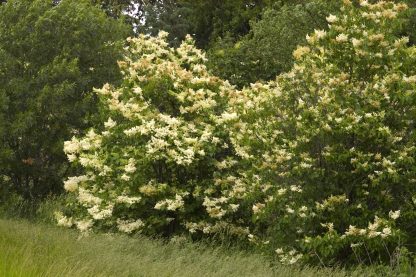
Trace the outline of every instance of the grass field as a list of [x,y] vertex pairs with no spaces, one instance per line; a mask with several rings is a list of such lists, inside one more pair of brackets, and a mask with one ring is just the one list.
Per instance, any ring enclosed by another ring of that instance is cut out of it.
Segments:
[[271,267],[265,258],[254,254],[209,247],[205,245],[185,242],[180,243],[176,242],[164,243],[160,241],[141,237],[131,238],[119,235],[94,234],[80,239],[77,232],[50,226],[30,223],[25,221],[0,220],[0,276],[147,276],[292,276],[398,276],[397,272],[387,272],[381,273],[369,268],[350,272],[339,270],[298,269],[291,267]]

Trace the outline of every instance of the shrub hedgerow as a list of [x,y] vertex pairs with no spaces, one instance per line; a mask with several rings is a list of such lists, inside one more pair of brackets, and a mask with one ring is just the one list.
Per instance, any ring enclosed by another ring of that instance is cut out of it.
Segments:
[[256,83],[240,91],[208,73],[204,65],[205,55],[195,48],[189,36],[178,49],[168,48],[163,31],[157,38],[142,35],[129,41],[125,59],[119,63],[124,76],[124,84],[116,89],[107,85],[97,91],[101,100],[101,112],[108,117],[102,130],[91,130],[84,138],[74,138],[64,144],[69,160],[85,169],[85,175],[68,178],[64,187],[73,195],[66,212],[57,214],[59,225],[75,226],[82,231],[93,229],[166,234],[185,232],[202,235],[226,232],[251,242],[254,246],[274,254],[284,264],[302,262],[325,265],[382,262],[395,264],[401,252],[414,251],[413,224],[416,215],[415,162],[415,139],[414,130],[416,74],[415,70],[416,48],[407,46],[408,38],[398,38],[394,35],[406,6],[389,1],[369,2],[344,0],[340,15],[328,15],[329,29],[316,31],[307,37],[308,45],[298,47],[294,52],[295,63],[293,69],[269,83]]

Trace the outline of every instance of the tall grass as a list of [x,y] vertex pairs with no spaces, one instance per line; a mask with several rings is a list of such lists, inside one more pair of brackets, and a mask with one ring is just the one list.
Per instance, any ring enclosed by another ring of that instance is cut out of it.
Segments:
[[44,199],[25,199],[21,196],[17,194],[13,193],[2,195],[0,190],[0,218],[7,219],[21,219],[33,222],[47,224],[56,224],[55,212],[63,209],[65,205],[66,198],[65,194],[54,196],[50,196]]
[[393,272],[378,271],[373,268],[369,269],[358,269],[353,272],[347,272],[340,270],[320,269],[301,269],[279,266],[271,267],[269,262],[261,256],[255,254],[210,247],[206,245],[186,242],[182,240],[167,243],[142,237],[133,238],[120,235],[93,234],[87,237],[79,238],[79,234],[74,231],[41,224],[36,224],[25,221],[7,220],[0,220],[0,276],[127,276],[292,276],[392,276]]

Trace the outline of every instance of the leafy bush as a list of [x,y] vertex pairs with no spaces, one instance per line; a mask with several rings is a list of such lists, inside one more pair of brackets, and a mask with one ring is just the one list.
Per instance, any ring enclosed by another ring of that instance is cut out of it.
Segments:
[[[217,161],[224,159],[231,154],[227,131],[222,122],[228,119],[221,114],[226,104],[226,98],[232,88],[228,83],[210,75],[202,63],[205,59],[204,54],[193,46],[193,40],[189,37],[176,49],[169,48],[166,39],[167,33],[162,32],[155,38],[142,35],[129,41],[125,60],[119,63],[124,76],[124,83],[118,88],[108,85],[96,90],[100,97],[102,113],[107,115],[108,119],[102,130],[90,130],[86,137],[65,142],[65,151],[71,161],[84,167],[84,175],[69,178],[65,183],[65,188],[74,194],[73,210],[75,214],[72,219],[60,218],[63,225],[77,224],[79,229],[85,230],[91,227],[110,230],[117,229],[129,233],[138,230],[148,233],[175,233],[183,230],[187,222],[208,217],[204,209],[204,195],[217,193],[221,188],[215,184],[214,176]],[[217,217],[226,212],[210,210],[210,214],[217,213]],[[228,209],[233,209],[234,205],[229,205]]]
[[241,115],[235,122],[232,140],[236,149],[244,149],[243,156],[249,161],[242,182],[263,184],[251,194],[257,199],[253,206],[255,225],[250,239],[258,245],[276,250],[278,259],[285,263],[294,263],[301,259],[309,262],[329,265],[341,262],[350,263],[394,262],[404,245],[413,252],[415,243],[413,223],[415,219],[415,141],[414,130],[416,73],[414,66],[416,55],[416,47],[407,47],[408,39],[395,37],[395,30],[402,23],[399,15],[407,6],[387,1],[370,4],[366,1],[354,2],[345,0],[339,16],[330,15],[327,19],[330,24],[329,31],[317,30],[307,37],[308,45],[300,47],[293,53],[296,60],[292,70],[268,84],[256,84],[241,93],[242,100],[233,105],[231,111]]

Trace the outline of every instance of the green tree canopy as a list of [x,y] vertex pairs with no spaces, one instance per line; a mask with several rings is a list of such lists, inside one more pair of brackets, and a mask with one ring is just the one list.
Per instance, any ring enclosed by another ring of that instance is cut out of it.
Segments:
[[227,34],[232,34],[233,37],[237,38],[248,33],[250,29],[249,21],[259,18],[264,7],[272,6],[273,1],[267,0],[234,0],[226,1],[178,0],[162,0],[160,1],[149,2],[142,7],[144,7],[145,21],[140,31],[156,34],[161,30],[167,31],[171,34],[170,41],[178,45],[184,38],[187,33],[191,34],[195,39],[198,47],[206,49],[219,37],[223,37]]
[[12,188],[27,198],[41,197],[51,192],[58,192],[61,188],[62,178],[67,169],[65,157],[62,150],[64,140],[81,131],[90,124],[88,117],[95,112],[95,96],[92,92],[92,88],[101,86],[104,82],[116,82],[120,77],[116,61],[120,56],[121,43],[116,43],[127,35],[127,27],[120,22],[109,18],[100,9],[93,7],[89,1],[65,0],[56,5],[47,0],[10,0],[0,7],[0,90],[0,117],[2,123],[0,129],[0,174],[11,180]]
[[124,17],[128,23],[132,24],[136,24],[142,20],[144,16],[144,7],[149,4],[153,4],[157,2],[164,2],[160,0],[91,0],[92,3],[98,5],[102,9],[110,16],[114,18],[119,18]]
[[218,39],[209,52],[210,68],[221,77],[229,80],[240,87],[261,80],[272,80],[279,74],[290,69],[293,62],[292,53],[297,45],[306,43],[306,35],[316,29],[322,29],[328,27],[325,18],[331,11],[336,10],[335,4],[324,3],[321,1],[304,1],[302,3],[294,5],[294,3],[286,4],[276,4],[272,7],[264,10],[260,21],[252,21],[250,32],[245,36],[236,41],[232,34]]

